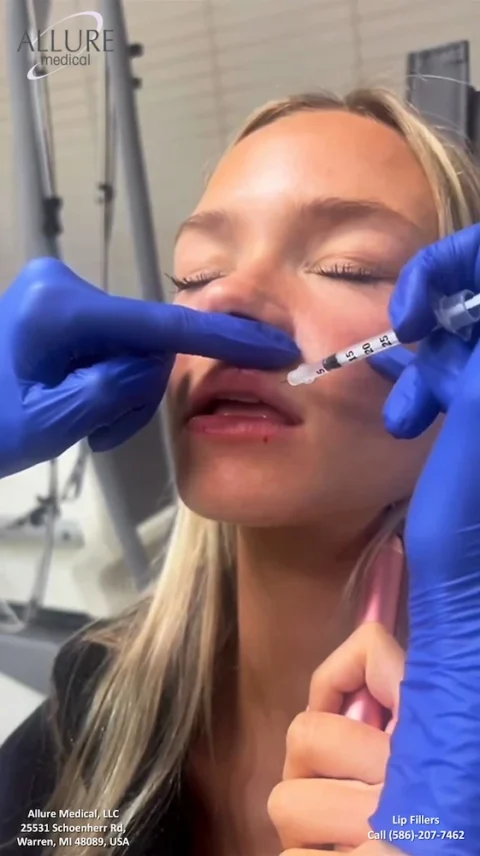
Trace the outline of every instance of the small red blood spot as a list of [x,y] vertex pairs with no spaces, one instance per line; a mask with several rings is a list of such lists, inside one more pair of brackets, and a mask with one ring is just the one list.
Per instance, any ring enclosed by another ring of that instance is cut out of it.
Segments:
[[268,443],[269,439],[266,435],[263,439],[263,441],[265,444]]

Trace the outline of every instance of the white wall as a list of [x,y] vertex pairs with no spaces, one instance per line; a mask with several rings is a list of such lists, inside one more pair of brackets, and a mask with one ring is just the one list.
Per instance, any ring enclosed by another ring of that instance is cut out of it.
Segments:
[[41,702],[44,698],[41,694],[6,676],[0,672],[0,697],[4,702],[0,710],[0,746],[13,731],[19,723],[26,719]]
[[[107,568],[119,558],[119,546],[110,524],[94,474],[89,466],[80,498],[63,506],[63,516],[79,523],[85,538],[85,547],[59,546],[54,553],[45,603],[48,607],[89,613],[100,616],[110,614],[130,600],[133,590],[127,574],[117,567],[117,576],[113,581]],[[35,568],[41,551],[41,544],[28,541],[13,543],[0,539],[0,598],[23,602],[27,600],[32,586]],[[38,495],[45,496],[48,484],[48,465],[42,465],[0,481],[0,514],[14,517],[29,511]],[[72,449],[59,460],[60,483],[64,483],[76,458],[77,449]]]
[[[54,608],[100,615],[110,615],[133,595],[124,574],[118,574],[116,587],[106,584],[105,573],[99,572],[99,565],[108,563],[118,551],[103,505],[93,474],[89,469],[80,499],[65,506],[65,515],[79,524],[84,532],[86,544],[84,549],[64,547],[55,550],[51,567],[45,605]],[[41,544],[27,542],[12,545],[0,538],[0,598],[15,602],[27,602],[32,585],[35,569],[40,557]],[[48,466],[43,465],[0,481],[0,513],[13,517],[24,514],[31,509],[37,495],[45,495],[48,484]],[[0,746],[8,736],[37,706],[44,699],[40,693],[0,671]],[[60,479],[63,484],[76,457],[75,448],[59,460]],[[114,596],[119,586],[123,588],[122,597]]]

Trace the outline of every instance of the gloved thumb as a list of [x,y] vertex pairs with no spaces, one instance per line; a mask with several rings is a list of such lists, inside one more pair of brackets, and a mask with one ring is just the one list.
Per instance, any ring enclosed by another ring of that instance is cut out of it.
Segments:
[[388,380],[397,381],[400,376],[410,363],[414,360],[415,353],[400,345],[380,352],[374,355],[368,359],[368,363],[372,367],[380,374]]
[[471,354],[470,346],[458,337],[440,330],[433,333],[421,343],[412,361],[400,376],[388,398],[384,408],[384,419],[387,429],[395,437],[409,439],[418,436],[430,427],[439,414],[447,411],[453,398],[457,385]]
[[[30,430],[31,445],[38,444],[38,437],[46,438],[40,453],[42,460],[55,457],[86,437],[92,437],[96,451],[112,448],[122,442],[146,424],[148,414],[153,415],[163,397],[171,366],[153,359],[119,357],[72,373],[59,386],[49,389],[39,385],[30,387],[24,399],[24,407],[31,411]],[[64,437],[62,450],[58,448],[58,435]],[[69,426],[65,435],[65,425]]]
[[441,409],[440,404],[419,370],[415,353],[401,346],[398,346],[370,358],[368,363],[386,379],[397,381],[386,402],[383,413],[385,426],[392,436],[402,439],[411,439],[420,435],[432,424],[439,414]]

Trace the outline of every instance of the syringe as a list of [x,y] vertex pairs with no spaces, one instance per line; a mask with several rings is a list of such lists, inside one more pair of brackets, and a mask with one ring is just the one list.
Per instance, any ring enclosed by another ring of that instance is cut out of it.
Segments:
[[[318,378],[346,365],[366,359],[385,350],[399,345],[400,341],[393,330],[389,330],[381,334],[355,344],[344,350],[331,354],[320,361],[312,364],[304,363],[287,375],[287,382],[293,386],[312,383]],[[452,333],[457,333],[465,338],[469,337],[469,328],[480,320],[480,295],[468,290],[464,290],[453,295],[435,295],[432,299],[432,310],[438,323],[438,328],[443,328]]]

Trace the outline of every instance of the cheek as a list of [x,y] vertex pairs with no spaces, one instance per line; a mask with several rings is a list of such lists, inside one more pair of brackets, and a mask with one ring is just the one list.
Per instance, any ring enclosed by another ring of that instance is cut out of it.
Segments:
[[[295,330],[296,339],[306,362],[316,362],[336,352],[368,339],[389,329],[388,306],[392,288],[367,288],[363,291],[355,293],[350,289],[337,286],[337,293],[326,302],[323,309],[312,300],[309,312],[304,311],[298,315]],[[351,412],[356,412],[365,419],[366,413],[373,404],[378,404],[371,414],[377,420],[381,419],[381,405],[392,386],[370,367],[366,360],[332,372],[312,385],[312,397],[315,393],[325,403],[327,397],[338,403],[342,400]]]
[[377,287],[367,286],[354,288],[338,284],[333,287],[324,286],[322,296],[304,303],[296,314],[295,335],[306,361],[315,362],[332,353],[379,334],[389,329],[388,305],[392,292],[392,287]]

